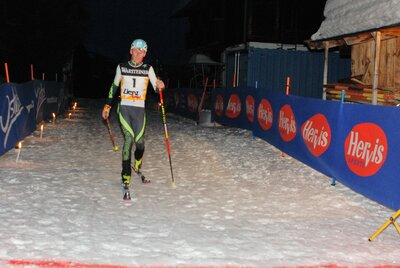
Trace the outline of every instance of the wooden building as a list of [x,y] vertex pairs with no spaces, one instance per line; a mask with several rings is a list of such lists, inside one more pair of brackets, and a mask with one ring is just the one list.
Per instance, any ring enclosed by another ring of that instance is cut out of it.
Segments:
[[[342,90],[345,90],[345,100],[360,103],[367,103],[385,105],[399,105],[400,99],[400,19],[390,15],[390,8],[400,0],[377,1],[375,0],[368,0],[369,6],[365,7],[369,11],[360,10],[360,6],[352,5],[358,1],[349,2],[348,7],[351,12],[342,12],[342,14],[347,13],[355,17],[354,20],[362,20],[362,14],[368,12],[370,17],[373,15],[376,20],[370,18],[376,25],[367,23],[364,25],[360,24],[352,34],[351,30],[345,29],[340,32],[341,25],[337,25],[339,30],[336,32],[326,27],[328,32],[327,37],[321,34],[321,39],[307,41],[308,46],[312,49],[325,49],[326,55],[330,49],[347,46],[351,47],[351,77],[343,83],[329,83],[328,78],[328,70],[324,70],[324,89],[323,98],[330,99],[340,99],[342,94]],[[349,24],[353,18],[344,18],[331,18],[331,25],[337,19],[337,21],[342,20]],[[329,0],[326,5],[334,6],[336,0]],[[388,17],[391,19],[390,22],[384,20]],[[345,9],[347,5],[342,5],[341,8]],[[342,28],[350,28],[343,24]],[[334,36],[338,33],[344,33],[342,35]],[[329,20],[329,11],[326,15]],[[329,62],[328,57],[324,61]],[[398,21],[399,23],[392,23]]]

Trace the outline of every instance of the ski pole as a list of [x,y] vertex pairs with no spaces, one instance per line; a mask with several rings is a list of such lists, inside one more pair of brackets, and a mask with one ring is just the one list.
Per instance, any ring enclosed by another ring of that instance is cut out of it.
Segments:
[[173,187],[177,187],[175,185],[175,180],[174,180],[172,164],[171,157],[171,153],[168,135],[167,124],[166,116],[163,98],[162,91],[161,89],[159,93],[160,97],[160,102],[162,114],[162,117],[164,126],[165,138],[167,151],[169,159],[170,169],[171,173],[172,183]]
[[119,150],[118,146],[115,145],[115,142],[114,137],[111,130],[111,126],[108,118],[104,121],[106,121],[109,135],[111,141],[113,146],[114,151],[118,151]]

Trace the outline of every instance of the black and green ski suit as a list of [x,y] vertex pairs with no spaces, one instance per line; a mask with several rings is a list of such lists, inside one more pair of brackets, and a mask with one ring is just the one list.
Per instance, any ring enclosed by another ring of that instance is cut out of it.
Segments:
[[145,147],[144,142],[144,135],[146,123],[145,105],[148,83],[150,82],[155,90],[157,78],[153,67],[145,63],[135,64],[131,61],[127,62],[121,63],[117,66],[115,77],[109,92],[107,103],[110,107],[117,92],[120,88],[120,101],[118,109],[118,113],[121,126],[124,137],[124,143],[122,153],[122,175],[131,175],[131,151],[134,143],[135,145],[135,169],[140,170]]

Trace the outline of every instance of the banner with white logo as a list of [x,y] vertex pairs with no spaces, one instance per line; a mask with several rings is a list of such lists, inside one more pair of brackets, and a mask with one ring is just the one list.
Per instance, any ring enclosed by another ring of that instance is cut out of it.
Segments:
[[222,124],[247,129],[252,129],[254,124],[255,116],[255,96],[257,89],[252,88],[248,88],[236,87],[231,90],[227,90],[215,89],[212,91],[213,95],[212,100],[213,105],[213,109],[212,120]]
[[198,121],[199,119],[199,106],[201,101],[203,89],[178,88],[180,89],[169,89],[165,91],[166,96],[165,97],[165,101],[168,112],[172,112],[179,115]]
[[62,103],[64,96],[64,83],[34,80],[23,84],[7,83],[9,84],[0,84],[0,156],[15,146],[15,145],[25,137],[29,135],[35,130],[38,123],[51,118],[53,113],[60,114],[63,108]]
[[400,196],[397,191],[400,187],[400,180],[398,176],[400,169],[399,161],[400,149],[400,107],[376,106],[344,103],[286,95],[282,92],[264,89],[244,88],[229,88],[212,91],[213,111],[212,117],[217,123],[253,130],[253,135],[263,139],[289,155],[332,178],[341,182],[356,191],[386,206],[396,210],[400,208]]

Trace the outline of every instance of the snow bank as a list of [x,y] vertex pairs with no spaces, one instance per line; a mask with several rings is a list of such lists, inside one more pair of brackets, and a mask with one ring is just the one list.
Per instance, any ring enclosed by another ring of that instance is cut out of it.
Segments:
[[398,24],[400,24],[400,0],[331,0],[327,0],[324,11],[325,20],[322,23],[318,31],[312,35],[311,40],[319,40],[366,31]]

